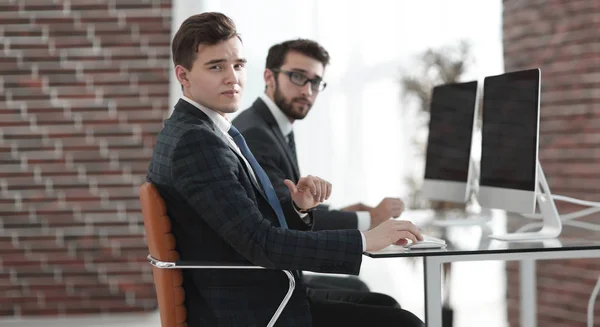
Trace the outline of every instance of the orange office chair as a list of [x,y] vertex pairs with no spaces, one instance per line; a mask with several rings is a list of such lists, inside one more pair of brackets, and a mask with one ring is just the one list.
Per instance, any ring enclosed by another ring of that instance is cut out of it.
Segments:
[[[164,201],[154,186],[147,182],[140,186],[140,199],[149,251],[150,253],[147,258],[152,267],[162,327],[186,327],[186,309],[184,305],[184,291],[182,287],[183,277],[180,269],[266,269],[259,266],[243,266],[239,265],[191,262],[184,262],[179,260],[179,255],[175,248],[175,239],[171,231],[171,225]],[[295,281],[290,271],[282,270],[289,278],[289,289],[267,326],[273,326],[290,299],[295,287]]]

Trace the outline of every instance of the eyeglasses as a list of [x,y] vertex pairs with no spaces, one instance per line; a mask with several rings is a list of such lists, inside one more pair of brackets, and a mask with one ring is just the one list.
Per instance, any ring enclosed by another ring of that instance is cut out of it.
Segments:
[[319,92],[324,90],[327,85],[321,78],[316,78],[310,79],[304,74],[299,72],[289,71],[277,69],[272,69],[273,72],[280,72],[288,76],[291,82],[296,85],[301,86],[305,86],[309,81],[311,84],[311,88],[313,92]]

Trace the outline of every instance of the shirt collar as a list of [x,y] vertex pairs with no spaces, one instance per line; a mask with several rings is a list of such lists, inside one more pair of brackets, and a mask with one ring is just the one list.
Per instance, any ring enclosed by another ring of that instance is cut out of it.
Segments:
[[259,97],[267,106],[271,112],[275,119],[283,135],[286,137],[292,132],[293,126],[289,119],[265,92],[259,95]]
[[220,130],[225,134],[229,136],[228,132],[231,127],[231,122],[221,115],[215,111],[207,108],[203,106],[191,99],[186,97],[187,96],[182,96],[181,98],[196,107],[208,116],[211,120],[217,127]]

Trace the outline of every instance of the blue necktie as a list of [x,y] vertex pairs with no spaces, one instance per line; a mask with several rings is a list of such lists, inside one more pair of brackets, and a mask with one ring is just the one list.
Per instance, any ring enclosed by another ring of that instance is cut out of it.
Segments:
[[267,197],[269,203],[276,213],[281,227],[288,228],[281,206],[274,189],[267,175],[255,158],[248,147],[245,140],[238,130],[232,125],[228,133],[233,139],[252,168],[256,176],[260,182]]

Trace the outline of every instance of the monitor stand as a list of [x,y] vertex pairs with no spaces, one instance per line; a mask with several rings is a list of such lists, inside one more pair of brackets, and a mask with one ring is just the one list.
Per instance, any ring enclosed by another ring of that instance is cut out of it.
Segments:
[[490,235],[490,238],[506,241],[524,241],[546,239],[554,238],[559,236],[562,230],[562,222],[557,210],[540,162],[537,162],[538,185],[536,195],[537,203],[543,218],[543,226],[540,231],[534,232],[511,233],[500,235]]
[[[476,216],[465,211],[464,216],[450,219],[436,219],[431,222],[432,226],[442,227],[465,226],[481,226],[491,221],[491,214]],[[467,183],[467,194],[466,198],[468,202],[472,195],[477,193],[478,189],[477,181],[479,181],[479,165],[471,156],[469,163],[469,175]]]

